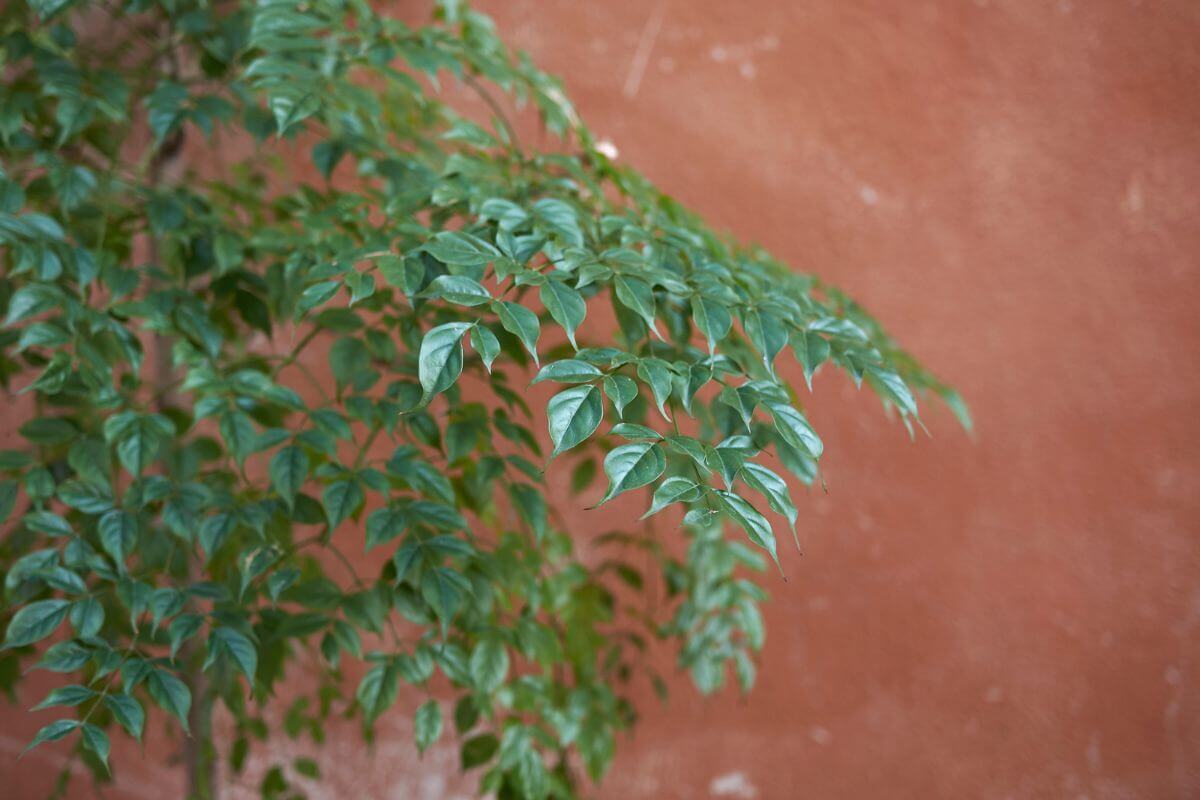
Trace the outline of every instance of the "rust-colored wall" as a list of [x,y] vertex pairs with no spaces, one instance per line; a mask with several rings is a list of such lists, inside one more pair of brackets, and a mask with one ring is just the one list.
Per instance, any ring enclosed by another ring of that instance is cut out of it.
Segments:
[[[1200,796],[1200,370],[1200,6],[1189,0],[804,0],[797,2],[495,0],[483,3],[511,40],[565,80],[582,113],[636,166],[715,223],[851,290],[926,362],[964,390],[979,423],[973,444],[940,408],[926,414],[934,438],[912,441],[841,377],[818,378],[811,416],[826,439],[829,491],[801,502],[804,558],[789,554],[789,584],[770,579],[769,642],[754,695],[700,700],[681,680],[666,707],[644,696],[644,723],[622,746],[603,798],[1190,798]],[[317,753],[330,779],[312,797],[455,798],[454,752],[447,746],[416,762],[405,721],[370,754],[347,729]],[[128,767],[118,797],[177,795],[156,745]],[[16,779],[18,797],[33,796],[57,755],[49,748],[0,771]],[[5,728],[25,736],[28,722],[8,713]]]

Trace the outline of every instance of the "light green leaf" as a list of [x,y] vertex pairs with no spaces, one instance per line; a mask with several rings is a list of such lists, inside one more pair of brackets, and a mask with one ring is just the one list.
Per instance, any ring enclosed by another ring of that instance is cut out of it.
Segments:
[[819,366],[830,356],[830,345],[826,339],[813,331],[796,331],[790,338],[794,354],[802,366],[806,382],[811,390],[811,382],[813,375]]
[[666,362],[657,358],[647,358],[639,362],[637,369],[638,376],[650,386],[660,414],[670,422],[670,417],[666,410],[665,405],[671,394],[673,383],[672,372]]
[[662,434],[646,426],[634,423],[628,423],[622,422],[613,426],[611,430],[612,434],[621,436],[628,439],[640,439],[659,440],[663,439]]
[[551,398],[547,406],[547,413],[550,436],[554,445],[553,455],[557,455],[570,449],[583,442],[595,431],[603,417],[603,407],[600,391],[593,385],[581,385],[563,391]]
[[443,725],[441,709],[437,701],[432,699],[427,701],[418,708],[414,718],[414,735],[419,752],[424,753],[441,736]]
[[495,637],[485,637],[476,644],[470,656],[469,667],[471,678],[477,690],[490,694],[503,684],[509,669],[509,657],[505,646],[502,641]]
[[501,198],[490,198],[483,201],[479,212],[482,219],[496,220],[501,230],[510,232],[518,228],[529,219],[529,214],[519,206],[508,200]]
[[615,280],[614,285],[617,297],[620,302],[644,320],[648,327],[658,336],[662,338],[657,329],[655,321],[655,305],[653,291],[649,283],[639,278],[622,275],[618,275]]
[[747,485],[764,495],[773,510],[787,518],[794,535],[798,512],[791,499],[786,482],[782,477],[765,466],[752,462],[745,462],[739,475]]
[[531,383],[536,384],[547,380],[563,383],[584,383],[600,378],[603,374],[598,368],[587,362],[571,359],[567,359],[550,363],[541,368]]
[[779,565],[774,534],[769,521],[748,502],[735,493],[721,490],[713,490],[721,503],[723,509],[729,517],[739,524],[746,532],[751,541],[755,544],[766,549],[777,566]]
[[500,351],[500,344],[494,333],[483,325],[477,324],[471,328],[470,337],[471,346],[481,358],[482,362],[490,374],[492,365]]
[[701,333],[705,336],[710,354],[714,352],[717,344],[727,336],[732,326],[732,316],[724,305],[708,297],[699,294],[692,297],[691,304],[693,319]]
[[497,314],[503,327],[518,338],[534,360],[535,364],[539,363],[539,359],[536,346],[540,335],[540,324],[536,314],[527,308],[516,303],[500,301],[491,304]]
[[436,327],[427,332],[422,341],[418,358],[419,380],[427,399],[446,390],[455,383],[462,371],[463,359],[462,337],[471,326],[469,323],[451,322]]
[[823,445],[819,437],[803,415],[790,405],[778,403],[768,406],[774,418],[776,429],[785,441],[816,459],[820,457],[823,451]]
[[552,318],[563,328],[572,346],[578,350],[575,333],[586,317],[586,303],[580,293],[563,282],[550,278],[540,287],[540,299]]
[[747,429],[750,429],[755,407],[758,402],[758,394],[752,389],[745,386],[737,387],[725,386],[718,395],[718,400],[733,409],[743,421]]
[[755,310],[746,314],[743,321],[746,332],[755,348],[760,352],[764,364],[770,374],[774,375],[773,361],[787,343],[788,339],[788,332],[782,320],[770,312]]
[[603,389],[606,396],[610,399],[619,417],[623,417],[624,408],[638,396],[638,390],[636,382],[631,378],[621,375],[606,375],[603,381]]
[[477,281],[469,277],[461,275],[441,275],[434,279],[430,284],[419,296],[423,297],[443,299],[451,303],[470,307],[485,304],[491,300],[491,296],[487,289]]
[[651,507],[641,518],[644,519],[657,513],[673,503],[678,502],[693,503],[702,496],[703,488],[694,481],[678,476],[665,479],[655,491]]
[[110,742],[107,733],[102,729],[91,723],[82,723],[82,737],[85,748],[92,751],[107,769],[110,750]]
[[622,493],[645,485],[655,480],[664,472],[666,463],[662,448],[655,442],[637,442],[614,448],[604,459],[604,469],[610,483],[608,491],[601,502],[605,503]]
[[398,690],[398,674],[393,664],[389,662],[375,666],[365,674],[356,691],[356,699],[361,707],[368,722],[372,721],[394,704]]
[[910,389],[896,372],[873,365],[866,367],[865,375],[868,382],[882,398],[894,404],[902,414],[917,416],[918,412],[915,399]]
[[500,252],[491,244],[476,236],[460,231],[441,231],[434,235],[431,241],[424,245],[423,249],[445,264],[467,266],[483,265],[500,256]]

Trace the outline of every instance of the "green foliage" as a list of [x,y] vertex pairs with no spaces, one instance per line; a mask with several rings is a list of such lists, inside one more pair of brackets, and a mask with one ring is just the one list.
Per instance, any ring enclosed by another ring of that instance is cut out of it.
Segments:
[[[969,425],[961,399],[904,353],[861,308],[835,289],[727,240],[600,150],[554,80],[502,44],[487,17],[447,1],[429,26],[413,28],[356,1],[43,0],[0,10],[0,165],[0,381],[23,396],[11,402],[21,446],[0,453],[6,631],[0,666],[6,690],[31,666],[65,675],[41,706],[62,712],[30,745],[68,738],[98,774],[106,773],[112,730],[141,738],[151,708],[202,738],[204,716],[221,703],[235,721],[233,742],[206,743],[237,769],[273,728],[319,741],[331,713],[357,715],[368,734],[378,717],[401,705],[421,751],[454,733],[464,769],[481,769],[480,789],[503,798],[574,798],[582,780],[573,763],[599,781],[634,713],[626,695],[637,680],[664,686],[645,655],[653,645],[673,648],[700,691],[716,691],[731,674],[748,690],[764,635],[759,607],[766,593],[745,575],[779,559],[771,512],[795,530],[800,515],[790,487],[814,482],[823,447],[786,375],[788,344],[807,382],[826,363],[867,384],[912,430],[920,392],[938,394]],[[674,512],[682,527],[655,532],[620,503],[605,518],[628,527],[578,547],[579,529],[547,501],[545,478],[569,480],[578,506],[635,494],[648,516]],[[494,92],[531,106],[555,142],[546,153],[525,150]],[[327,664],[315,694],[269,715],[289,668],[314,656]],[[439,87],[458,81],[498,114],[486,128],[440,101]],[[315,779],[314,761],[271,766],[262,784],[263,796],[295,796],[284,769]],[[666,595],[637,612],[637,595]]]

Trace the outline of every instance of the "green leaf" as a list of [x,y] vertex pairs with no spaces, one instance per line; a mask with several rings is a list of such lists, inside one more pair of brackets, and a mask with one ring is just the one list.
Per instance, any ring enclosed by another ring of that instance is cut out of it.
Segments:
[[758,394],[752,389],[745,386],[737,387],[725,386],[718,395],[718,400],[733,409],[742,420],[748,430],[750,429],[755,407],[758,402]]
[[191,705],[191,693],[187,686],[173,674],[163,669],[154,669],[146,676],[146,685],[151,698],[163,709],[174,716],[180,723],[185,731],[189,731],[188,722],[188,715]]
[[462,370],[463,358],[462,337],[471,326],[469,323],[452,322],[437,326],[426,333],[421,344],[418,359],[419,381],[427,399],[446,390],[456,382]]
[[289,508],[293,506],[296,497],[307,479],[309,468],[309,459],[303,448],[292,445],[280,449],[272,459],[269,465],[269,475],[273,488],[287,504]]
[[469,592],[470,585],[463,576],[453,570],[441,566],[424,572],[421,579],[421,594],[440,621],[444,635],[449,622],[454,618],[462,604],[464,596]]
[[819,437],[803,415],[793,407],[785,404],[777,403],[768,406],[774,418],[776,429],[782,438],[791,445],[806,453],[814,459],[819,459],[823,451],[823,445]]
[[36,666],[36,668],[56,672],[73,672],[82,668],[92,658],[92,651],[72,641],[64,641],[51,646]]
[[98,635],[105,619],[105,613],[103,605],[95,597],[85,597],[75,602],[70,609],[70,621],[79,637],[85,638]]
[[198,614],[186,613],[178,616],[173,619],[168,629],[170,644],[170,652],[172,659],[176,656],[184,642],[192,638],[203,627],[204,617]]
[[110,742],[107,733],[102,729],[91,723],[82,723],[82,737],[85,748],[92,751],[107,769],[110,750]]
[[418,709],[414,717],[414,736],[419,752],[424,753],[430,746],[436,742],[442,733],[443,721],[440,707],[436,700],[431,699],[422,704]]
[[634,423],[627,423],[623,422],[617,424],[612,427],[611,431],[614,435],[618,435],[628,439],[639,439],[660,440],[664,438],[660,433],[646,426]]
[[87,687],[79,685],[68,685],[53,689],[42,701],[30,710],[36,711],[52,707],[72,707],[80,705],[96,696],[96,691]]
[[563,328],[572,346],[578,350],[575,333],[586,317],[586,303],[580,293],[564,283],[550,278],[540,288],[540,299],[552,318]]
[[494,333],[484,325],[478,324],[471,328],[470,337],[471,346],[479,355],[487,371],[491,373],[492,365],[500,351],[500,344]]
[[13,648],[35,643],[49,636],[61,623],[67,614],[70,602],[63,599],[49,599],[32,602],[19,609],[13,617],[8,626],[3,648]]
[[258,657],[257,650],[249,638],[236,629],[226,626],[218,626],[211,631],[208,641],[208,654],[204,666],[206,670],[217,658],[227,657],[252,685],[257,671]]
[[371,722],[395,703],[398,690],[398,674],[393,664],[389,662],[375,666],[365,674],[356,691],[356,699],[362,708],[367,721]]
[[234,513],[225,511],[215,514],[205,518],[200,527],[199,534],[199,543],[206,557],[205,564],[216,554],[237,526],[237,519]]
[[500,252],[491,244],[473,235],[459,231],[440,231],[422,248],[439,261],[447,265],[476,266],[483,265],[500,256]]
[[127,694],[109,694],[104,697],[104,702],[120,725],[125,729],[128,734],[139,740],[141,739],[144,727],[145,713],[140,703],[134,698]]
[[544,537],[547,527],[547,507],[544,497],[536,488],[523,483],[512,483],[509,488],[514,505],[522,519],[530,525],[539,540]]
[[547,380],[563,383],[584,383],[599,379],[603,374],[598,368],[587,362],[571,359],[549,363],[541,368],[531,383],[536,384]]
[[773,361],[787,343],[788,339],[788,333],[783,321],[773,314],[765,311],[755,310],[746,314],[743,322],[746,332],[755,348],[760,352],[764,364],[770,374],[774,375]]
[[409,522],[409,516],[401,506],[387,506],[374,511],[368,518],[366,524],[365,550],[369,551],[375,547],[391,541],[398,537],[407,529]]
[[493,303],[492,307],[496,312],[503,327],[518,338],[537,364],[539,359],[536,347],[540,334],[540,324],[536,314],[523,306],[516,303],[498,301]]
[[127,556],[134,550],[137,540],[137,521],[135,515],[122,510],[114,509],[104,514],[98,524],[98,532],[101,544],[105,552],[109,554],[120,570],[124,571],[124,563]]
[[461,747],[461,769],[465,771],[490,761],[494,756],[499,747],[499,742],[493,734],[487,733],[466,740]]
[[638,376],[650,386],[657,406],[660,413],[666,420],[670,421],[670,415],[666,412],[665,403],[670,397],[673,385],[672,372],[666,362],[656,358],[647,358],[639,362],[637,369]]
[[903,415],[917,416],[918,412],[915,399],[910,389],[896,372],[873,365],[866,367],[865,374],[866,379],[879,396],[895,405]]
[[779,565],[774,534],[770,524],[764,516],[748,502],[738,495],[728,491],[714,490],[726,514],[743,528],[753,543],[766,549],[777,566]]
[[352,336],[347,336],[336,339],[329,351],[328,358],[331,371],[338,387],[358,386],[363,375],[371,370],[371,355],[362,339]]
[[724,305],[704,295],[695,295],[691,300],[692,315],[698,329],[705,336],[710,354],[715,352],[716,345],[728,335],[732,325],[732,316]]
[[803,369],[806,382],[810,390],[812,377],[817,369],[830,356],[830,345],[826,339],[813,331],[797,331],[789,338],[796,357]]
[[343,521],[351,516],[364,502],[364,492],[358,480],[352,479],[345,479],[334,482],[325,488],[322,495],[322,502],[331,531],[335,530]]
[[649,283],[639,278],[617,275],[614,284],[617,298],[625,306],[638,315],[655,334],[661,338],[655,323],[655,305],[653,291]]
[[485,637],[476,644],[471,653],[469,664],[470,675],[473,683],[478,691],[490,694],[500,687],[506,679],[509,668],[509,657],[504,643],[496,637]]
[[604,459],[604,469],[610,483],[608,491],[601,502],[605,503],[622,493],[645,485],[654,481],[664,472],[666,464],[665,457],[661,447],[656,442],[637,442],[614,448]]
[[105,438],[110,444],[116,442],[118,457],[124,467],[135,477],[139,477],[144,470],[156,457],[161,441],[174,434],[174,426],[166,417],[156,414],[140,414],[133,412],[122,412],[107,419],[104,426]]
[[702,496],[703,488],[694,481],[678,476],[668,478],[661,483],[654,493],[651,508],[641,517],[644,519],[657,513],[675,502],[682,502],[687,503],[694,502]]
[[603,417],[603,406],[600,392],[594,385],[581,385],[563,391],[552,397],[547,406],[547,414],[550,436],[554,444],[553,455],[557,455],[574,447],[586,440],[595,431]]
[[501,230],[512,231],[518,228],[529,219],[529,214],[519,206],[508,200],[501,198],[490,198],[483,201],[480,207],[480,216],[484,219],[496,220]]
[[461,275],[441,275],[434,279],[430,284],[420,295],[422,297],[439,298],[458,305],[469,306],[477,306],[487,303],[492,299],[490,293],[477,281],[469,277]]
[[623,417],[624,408],[638,396],[637,382],[627,376],[619,375],[606,375],[603,381],[603,391],[612,403],[619,417]]
[[28,752],[43,743],[61,740],[82,725],[78,720],[66,719],[53,722],[41,728],[23,752]]
[[786,482],[782,477],[765,466],[752,462],[745,462],[739,475],[747,485],[764,495],[772,509],[787,518],[794,535],[798,512],[791,499]]

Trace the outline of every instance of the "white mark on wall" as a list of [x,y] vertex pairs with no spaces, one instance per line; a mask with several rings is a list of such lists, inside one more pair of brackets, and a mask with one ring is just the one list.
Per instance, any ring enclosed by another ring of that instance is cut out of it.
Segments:
[[623,89],[623,94],[630,99],[637,94],[656,40],[660,32],[665,15],[667,0],[660,0],[651,13],[642,31],[633,57],[630,66]]
[[725,797],[738,798],[738,800],[753,800],[759,796],[757,789],[744,772],[736,771],[716,777],[710,782],[709,791],[712,797]]
[[809,733],[812,740],[817,744],[823,746],[828,746],[832,741],[832,733],[825,727],[817,725],[812,727]]
[[1122,211],[1129,216],[1134,216],[1139,214],[1144,210],[1145,202],[1141,176],[1136,172],[1131,175],[1127,181],[1125,192],[1120,203]]
[[1088,746],[1085,754],[1090,770],[1094,773],[1099,773],[1102,766],[1102,759],[1100,735],[1098,731],[1093,731],[1090,736]]
[[719,64],[731,63],[735,65],[739,75],[746,80],[752,80],[758,75],[758,67],[754,59],[761,54],[779,49],[780,39],[774,34],[766,34],[749,43],[741,44],[714,44],[709,51],[709,58]]

